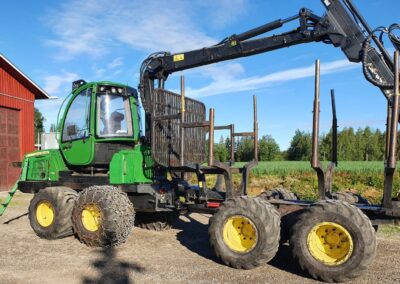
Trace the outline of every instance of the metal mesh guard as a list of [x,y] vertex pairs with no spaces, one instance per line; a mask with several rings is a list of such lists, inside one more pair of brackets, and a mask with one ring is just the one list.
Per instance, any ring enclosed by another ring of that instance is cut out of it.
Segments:
[[[153,110],[154,108],[152,123],[153,134],[152,141],[152,155],[154,160],[160,165],[167,167],[180,167],[180,146],[181,140],[180,119],[176,118],[164,120],[153,119],[161,116],[172,115],[176,115],[180,113],[181,109],[181,96],[172,92],[162,89],[155,89],[153,99]],[[205,153],[206,135],[207,129],[201,127],[197,128],[184,128],[184,165],[191,165],[205,162]],[[185,98],[185,107],[184,122],[187,123],[205,121],[205,105],[201,102],[189,98]]]

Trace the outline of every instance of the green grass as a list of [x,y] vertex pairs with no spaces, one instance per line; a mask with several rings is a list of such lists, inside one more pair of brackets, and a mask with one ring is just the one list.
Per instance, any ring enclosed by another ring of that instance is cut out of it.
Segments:
[[[311,166],[309,161],[273,161],[269,162],[260,162],[253,170],[254,175],[278,175],[296,173],[309,173],[314,172]],[[382,161],[372,161],[368,162],[360,161],[344,161],[338,163],[338,167],[336,168],[336,172],[357,173],[383,173],[384,165]],[[235,163],[235,167],[240,167],[244,165],[244,162]],[[323,165],[325,168],[328,164],[328,162],[324,162]]]

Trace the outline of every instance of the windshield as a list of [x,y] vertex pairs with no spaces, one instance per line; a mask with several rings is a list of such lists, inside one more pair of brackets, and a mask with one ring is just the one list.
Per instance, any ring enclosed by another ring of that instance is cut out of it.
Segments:
[[64,121],[64,128],[62,132],[62,141],[68,141],[87,138],[89,136],[90,116],[90,105],[92,89],[91,88],[82,91],[76,96],[70,105]]
[[104,137],[127,137],[133,135],[133,131],[131,115],[130,108],[129,97],[119,95],[109,94],[97,94],[97,121],[96,132],[97,136]]

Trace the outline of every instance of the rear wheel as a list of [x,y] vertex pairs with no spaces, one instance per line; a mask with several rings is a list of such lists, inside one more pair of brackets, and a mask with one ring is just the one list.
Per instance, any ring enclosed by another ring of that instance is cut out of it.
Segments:
[[73,234],[71,218],[71,214],[77,194],[75,191],[67,187],[48,187],[36,193],[30,203],[29,210],[29,218],[31,226],[34,231],[39,237],[47,239],[56,239],[65,237]]
[[298,200],[298,197],[294,193],[287,189],[283,188],[273,188],[275,189],[271,189],[267,190],[259,195],[260,197],[265,199],[268,200],[276,199],[293,200]]
[[360,195],[349,191],[346,192],[335,192],[331,194],[331,199],[335,200],[339,200],[347,202],[351,204],[358,204],[369,205],[369,201]]
[[134,225],[134,209],[132,204],[126,194],[111,186],[93,186],[83,190],[78,197],[72,215],[72,219],[74,230],[80,240],[87,245],[91,247],[109,247],[118,245],[126,241]]
[[166,230],[171,229],[173,224],[178,216],[179,215],[175,212],[155,212],[151,213],[143,212],[137,212],[135,217],[135,221],[136,225],[137,226],[144,229],[156,231],[162,231]]
[[290,240],[290,244],[294,258],[298,260],[300,267],[308,272],[314,278],[329,282],[341,282],[348,281],[361,275],[373,261],[376,251],[376,238],[375,233],[370,221],[362,211],[346,202],[329,200],[319,202],[307,209],[300,215],[298,220],[292,229]]
[[[259,197],[264,199],[268,201],[273,200],[287,200],[289,201],[294,200],[298,200],[298,196],[289,190],[284,188],[273,188],[275,189],[270,189],[265,191],[260,194]],[[289,231],[292,226],[293,226],[295,217],[296,217],[297,213],[298,212],[288,212],[290,213],[282,214],[281,219],[281,233],[280,242],[283,243],[287,242],[289,237]]]
[[268,262],[275,256],[279,246],[280,224],[280,217],[275,207],[266,201],[260,198],[251,198],[243,196],[236,198],[228,199],[222,204],[218,211],[210,220],[209,234],[210,236],[210,242],[217,256],[227,265],[235,268],[246,269],[251,269]]

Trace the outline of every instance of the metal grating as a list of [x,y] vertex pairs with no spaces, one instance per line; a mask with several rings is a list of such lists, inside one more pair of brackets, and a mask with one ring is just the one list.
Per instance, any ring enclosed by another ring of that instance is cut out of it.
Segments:
[[[162,89],[155,89],[153,97],[152,139],[152,155],[157,164],[167,167],[180,167],[180,154],[181,132],[180,122],[181,102],[181,95]],[[209,129],[202,127],[196,128],[184,128],[184,165],[202,164],[205,160],[205,155],[206,133]],[[205,121],[205,105],[201,102],[189,98],[185,98],[185,105],[184,122],[188,123]]]

